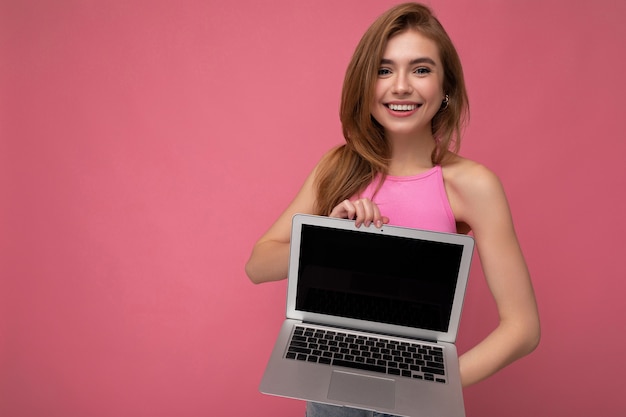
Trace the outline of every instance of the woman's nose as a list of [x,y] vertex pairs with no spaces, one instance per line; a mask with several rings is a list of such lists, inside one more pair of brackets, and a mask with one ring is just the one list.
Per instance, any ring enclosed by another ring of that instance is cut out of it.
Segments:
[[411,86],[406,76],[399,74],[395,77],[393,85],[393,92],[397,94],[407,94],[411,92]]

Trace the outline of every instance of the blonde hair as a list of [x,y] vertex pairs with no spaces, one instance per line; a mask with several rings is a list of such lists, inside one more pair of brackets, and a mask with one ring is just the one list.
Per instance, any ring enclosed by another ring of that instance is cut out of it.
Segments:
[[337,204],[363,190],[379,174],[386,175],[390,156],[390,150],[381,125],[371,116],[370,105],[374,92],[379,66],[388,41],[392,37],[408,30],[414,30],[437,43],[444,72],[443,89],[449,98],[447,107],[438,112],[432,120],[432,132],[437,144],[431,156],[433,164],[441,164],[450,151],[458,152],[460,146],[461,130],[469,114],[469,106],[460,59],[452,42],[440,23],[428,7],[415,3],[405,3],[392,8],[380,16],[367,30],[357,46],[345,75],[340,110],[340,118],[346,143],[329,152],[319,165],[317,175],[317,213],[328,215]]

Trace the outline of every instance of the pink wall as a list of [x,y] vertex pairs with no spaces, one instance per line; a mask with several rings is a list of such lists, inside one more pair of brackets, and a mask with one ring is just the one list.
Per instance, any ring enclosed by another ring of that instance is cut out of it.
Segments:
[[[259,395],[257,386],[283,315],[285,282],[253,287],[242,270],[253,243],[283,209],[323,152],[341,141],[337,112],[343,72],[358,38],[375,17],[394,2],[381,0],[319,1],[68,1],[0,1],[0,416],[302,416],[303,403]],[[508,191],[518,230],[533,275],[543,321],[543,339],[538,351],[492,378],[465,391],[468,416],[623,416],[626,337],[624,330],[626,173],[624,50],[626,3],[618,1],[431,1],[455,41],[465,66],[472,107],[472,123],[466,132],[463,153],[488,165],[500,175]],[[463,351],[485,335],[495,322],[495,312],[477,265],[472,276],[460,337]]]

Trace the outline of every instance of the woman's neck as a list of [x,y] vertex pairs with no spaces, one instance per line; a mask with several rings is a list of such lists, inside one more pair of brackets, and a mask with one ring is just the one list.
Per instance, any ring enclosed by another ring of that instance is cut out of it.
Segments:
[[436,146],[435,141],[431,134],[416,136],[403,136],[395,135],[391,137],[387,137],[391,150],[391,160],[389,166],[389,175],[402,176],[406,176],[418,174],[427,170],[433,167],[432,158],[432,154]]

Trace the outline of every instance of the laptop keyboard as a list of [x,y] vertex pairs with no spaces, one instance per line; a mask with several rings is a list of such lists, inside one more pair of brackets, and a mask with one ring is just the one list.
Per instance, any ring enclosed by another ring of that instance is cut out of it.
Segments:
[[426,345],[415,342],[403,342],[377,337],[371,337],[302,326],[296,326],[285,357],[289,359],[370,371],[396,376],[400,376],[442,383],[446,383],[446,376],[442,347]]

